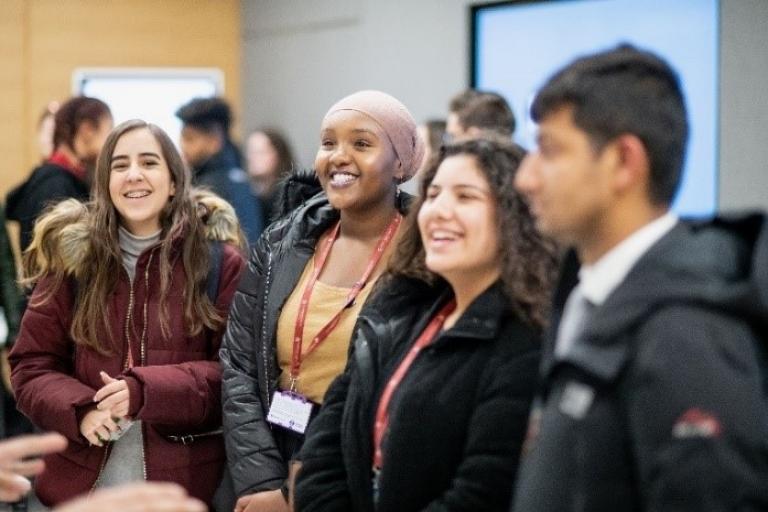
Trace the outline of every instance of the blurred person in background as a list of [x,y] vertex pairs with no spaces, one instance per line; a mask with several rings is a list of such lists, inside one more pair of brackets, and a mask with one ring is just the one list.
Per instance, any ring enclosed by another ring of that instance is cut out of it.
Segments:
[[284,135],[276,129],[264,128],[252,132],[246,140],[247,171],[251,182],[252,191],[260,201],[265,225],[273,221],[278,209],[276,202],[279,182],[292,172],[294,164],[294,157],[290,146]]
[[42,112],[39,118],[37,126],[37,143],[42,161],[46,161],[54,151],[54,145],[53,141],[55,125],[55,114],[58,110],[60,106],[59,102],[55,101],[51,101]]
[[97,99],[78,95],[62,104],[56,113],[53,140],[54,151],[43,164],[34,169],[26,181],[11,191],[7,196],[5,213],[7,219],[20,222],[20,248],[23,252],[30,244],[34,222],[47,205],[60,200],[70,198],[85,200],[89,197],[91,176],[100,150],[113,126],[113,121],[110,109],[105,103]]
[[467,89],[458,93],[451,98],[449,102],[448,113],[446,120],[446,140],[451,138],[452,134],[459,130],[458,123],[458,112],[464,108],[470,100],[480,95],[480,91],[473,89]]
[[463,101],[451,103],[455,110],[451,110],[448,117],[446,130],[449,138],[453,140],[482,137],[485,133],[510,139],[515,129],[516,123],[515,117],[507,101],[499,94],[492,92],[474,91],[474,94],[462,93],[467,96],[459,96]]
[[[379,91],[361,91],[341,99],[328,110],[320,126],[314,172],[324,190],[307,199],[289,215],[273,223],[255,245],[234,300],[222,348],[224,423],[228,462],[238,500],[236,512],[271,512],[288,510],[286,481],[289,463],[304,441],[304,429],[316,414],[330,382],[343,370],[347,359],[350,336],[358,314],[393,251],[407,203],[406,195],[399,192],[398,185],[414,174],[423,161],[423,142],[417,135],[416,124],[406,107],[394,97]],[[290,180],[298,179],[302,173],[295,173]],[[290,411],[301,413],[295,418]]]
[[418,194],[419,182],[420,177],[423,172],[429,165],[432,159],[437,156],[443,143],[446,131],[446,121],[439,119],[431,119],[419,125],[418,130],[419,135],[425,142],[425,155],[422,167],[417,171],[416,175],[401,185],[400,189],[405,192],[414,196]]
[[7,328],[5,343],[0,350],[0,376],[2,380],[2,386],[0,386],[0,396],[2,401],[0,405],[0,438],[3,438],[33,431],[31,423],[17,409],[10,383],[10,368],[8,364],[8,352],[12,347],[18,331],[23,305],[22,293],[17,284],[18,277],[13,252],[6,228],[4,215],[0,209],[0,304]]
[[182,155],[192,173],[193,184],[207,188],[221,197],[233,206],[241,226],[250,244],[256,241],[264,226],[264,218],[259,202],[252,194],[247,173],[243,169],[241,154],[230,138],[230,130],[232,119],[231,108],[223,98],[196,98],[179,108],[175,115],[183,122],[180,144]]
[[94,177],[93,201],[85,204],[73,199],[61,202],[39,218],[29,250],[24,255],[25,284],[35,285],[10,357],[13,385],[19,407],[38,428],[59,432],[70,441],[64,452],[47,456],[45,469],[35,480],[35,490],[43,505],[55,505],[94,489],[145,480],[176,482],[197,498],[209,504],[220,481],[225,460],[221,428],[221,370],[217,354],[229,307],[243,264],[241,235],[232,208],[212,193],[192,192],[189,174],[170,138],[160,129],[139,119],[116,126],[105,143]]

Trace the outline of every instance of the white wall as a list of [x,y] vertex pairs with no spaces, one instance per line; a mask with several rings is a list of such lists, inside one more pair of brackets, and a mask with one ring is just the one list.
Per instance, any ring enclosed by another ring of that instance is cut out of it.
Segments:
[[[242,0],[243,40],[243,127],[246,132],[260,125],[275,125],[287,133],[303,165],[311,165],[316,148],[319,125],[326,110],[342,96],[363,88],[377,88],[393,94],[407,105],[417,120],[444,116],[450,97],[469,84],[469,7],[471,0]],[[768,207],[768,100],[764,86],[768,81],[768,0],[721,0],[721,53],[720,170],[719,203],[722,208],[757,206]]]
[[722,209],[729,209],[757,206],[768,209],[768,95],[766,87],[768,83],[768,0],[722,0],[721,8],[720,147],[720,190],[719,204]]
[[349,93],[366,88],[376,88],[390,93],[405,103],[418,122],[430,116],[443,116],[450,97],[468,84],[468,41],[467,0],[419,0],[407,1],[355,0],[243,0],[243,92],[243,117],[245,132],[261,124],[274,124],[288,132],[302,164],[311,165],[316,148],[320,122],[327,109],[337,100]]

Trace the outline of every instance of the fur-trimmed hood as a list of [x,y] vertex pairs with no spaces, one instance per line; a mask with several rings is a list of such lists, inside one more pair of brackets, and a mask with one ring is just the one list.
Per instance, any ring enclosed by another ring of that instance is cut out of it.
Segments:
[[[42,275],[53,273],[80,278],[87,267],[86,263],[90,260],[90,244],[92,235],[89,225],[90,205],[75,199],[68,199],[58,203],[45,212],[35,223],[32,240],[23,257],[24,278],[21,283],[32,286]],[[192,189],[191,195],[198,208],[198,214],[204,222],[206,237],[212,241],[221,241],[242,249],[247,246],[233,207],[220,197],[205,189]]]

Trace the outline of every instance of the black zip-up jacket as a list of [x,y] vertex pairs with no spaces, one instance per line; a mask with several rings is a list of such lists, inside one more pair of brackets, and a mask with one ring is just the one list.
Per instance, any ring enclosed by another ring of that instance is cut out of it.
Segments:
[[[276,336],[277,324],[283,305],[296,286],[307,263],[314,253],[317,241],[339,218],[339,212],[330,205],[322,190],[300,204],[290,213],[271,224],[252,248],[249,261],[232,304],[220,356],[223,369],[223,417],[228,462],[237,496],[280,488],[287,474],[287,461],[283,460],[266,419],[272,396],[276,389],[279,373],[276,351]],[[314,173],[306,172],[295,174],[283,187],[283,209],[299,204],[300,196],[318,190]],[[408,199],[402,194],[398,206],[404,214]]]
[[374,418],[380,397],[393,372],[427,324],[451,295],[446,285],[431,287],[419,281],[398,277],[383,283],[361,312],[353,336],[353,353],[344,372],[329,388],[323,407],[309,430],[299,458],[302,463],[295,490],[296,511],[358,511],[397,512],[420,511],[507,511],[536,382],[540,352],[540,331],[522,322],[513,314],[498,282],[479,296],[453,327],[441,333],[414,361],[389,404],[390,423],[383,445],[383,460],[378,501],[374,506],[372,486],[372,441]]
[[768,403],[761,379],[765,378],[765,349],[768,342],[768,222],[761,214],[697,224],[680,223],[647,251],[603,305],[592,314],[585,330],[564,360],[553,356],[557,321],[547,339],[542,369],[544,385],[529,427],[531,449],[523,459],[513,510],[517,512],[687,511],[704,512],[768,510]]
[[256,241],[266,225],[260,202],[251,192],[248,176],[241,166],[241,158],[238,150],[230,141],[226,141],[222,149],[200,165],[192,169],[194,185],[208,188],[232,205],[247,239],[250,245]]
[[80,180],[63,167],[51,162],[46,162],[35,169],[27,180],[9,192],[6,201],[5,214],[8,220],[18,221],[20,225],[20,247],[22,251],[26,249],[31,241],[34,224],[38,217],[46,207],[64,199],[73,198],[83,201],[88,200],[89,190],[88,184]]

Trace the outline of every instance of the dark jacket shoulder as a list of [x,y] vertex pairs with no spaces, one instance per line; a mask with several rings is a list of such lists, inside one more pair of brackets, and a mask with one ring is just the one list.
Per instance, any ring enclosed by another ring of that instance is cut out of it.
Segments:
[[5,213],[8,220],[18,221],[20,225],[20,244],[22,250],[26,249],[31,239],[34,222],[46,207],[62,199],[71,198],[86,200],[89,194],[89,189],[87,184],[76,177],[66,169],[54,163],[47,162],[35,169],[27,180],[11,191],[7,196]]

